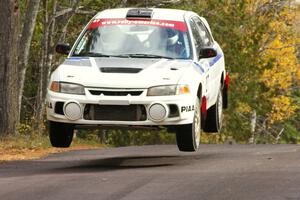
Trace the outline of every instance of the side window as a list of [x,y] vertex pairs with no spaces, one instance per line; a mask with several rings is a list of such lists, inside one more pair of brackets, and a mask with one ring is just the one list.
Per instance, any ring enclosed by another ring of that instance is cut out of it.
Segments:
[[200,33],[195,22],[192,20],[190,20],[190,24],[193,37],[193,41],[194,41],[196,48],[197,54],[198,56],[200,52],[200,48],[203,46],[204,46],[203,40],[202,39],[200,35]]
[[195,17],[193,19],[197,25],[197,29],[198,28],[200,33],[200,37],[202,38],[204,46],[208,46],[212,45],[212,39],[210,35],[210,34],[207,29],[203,24],[199,18]]

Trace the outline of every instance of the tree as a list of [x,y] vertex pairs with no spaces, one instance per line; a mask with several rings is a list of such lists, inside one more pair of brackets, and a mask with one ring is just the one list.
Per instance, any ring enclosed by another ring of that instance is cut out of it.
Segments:
[[277,13],[273,21],[269,23],[269,33],[264,35],[261,57],[265,68],[263,72],[261,81],[269,89],[263,94],[268,97],[268,98],[272,108],[268,116],[270,123],[273,123],[287,119],[294,115],[297,108],[297,104],[294,105],[293,99],[291,97],[292,89],[295,85],[295,82],[299,81],[299,77],[296,75],[300,65],[297,63],[296,50],[296,37],[294,29],[292,25],[295,18],[295,14],[286,1],[283,5],[281,1],[281,5],[276,9]]
[[16,133],[15,132],[16,125],[18,121],[17,117],[18,115],[18,74],[17,66],[18,44],[18,37],[19,11],[19,0],[1,0],[0,3],[0,136]]
[[18,120],[20,120],[22,98],[26,72],[28,63],[30,48],[30,46],[36,22],[36,18],[38,13],[39,8],[40,0],[28,0],[26,8],[24,14],[24,22],[22,28],[20,39],[19,49],[18,56],[18,68],[19,72],[18,76],[19,82],[18,99],[19,97],[18,104],[18,109],[19,107],[18,116]]

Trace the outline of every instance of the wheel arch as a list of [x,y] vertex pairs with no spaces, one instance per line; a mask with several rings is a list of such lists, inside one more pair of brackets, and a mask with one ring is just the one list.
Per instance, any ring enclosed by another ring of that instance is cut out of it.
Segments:
[[202,97],[202,93],[203,89],[201,81],[198,86],[197,93],[197,98],[198,96],[200,100]]
[[224,85],[224,70],[221,75],[221,76],[220,82],[223,89]]

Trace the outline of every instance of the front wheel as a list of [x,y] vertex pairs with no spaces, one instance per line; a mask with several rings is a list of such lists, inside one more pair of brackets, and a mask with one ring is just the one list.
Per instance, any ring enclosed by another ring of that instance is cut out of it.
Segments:
[[193,122],[192,124],[182,125],[177,128],[176,133],[176,137],[177,145],[180,151],[184,151],[189,152],[196,151],[198,148],[200,143],[201,129],[201,112],[200,107],[201,103],[199,98],[197,98],[196,103],[195,109]]
[[50,121],[49,124],[49,136],[51,144],[53,147],[57,147],[64,148],[69,147],[72,141],[74,132],[74,127],[72,124],[62,123]]

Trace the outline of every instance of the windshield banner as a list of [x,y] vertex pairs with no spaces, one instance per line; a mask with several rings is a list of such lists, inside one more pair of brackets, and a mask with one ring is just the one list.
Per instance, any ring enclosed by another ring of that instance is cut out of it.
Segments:
[[164,20],[150,20],[136,19],[132,20],[122,19],[96,19],[91,23],[89,24],[88,29],[93,29],[102,26],[122,25],[132,25],[151,26],[157,26],[161,27],[174,29],[179,30],[185,32],[187,31],[187,28],[185,22],[178,21]]

